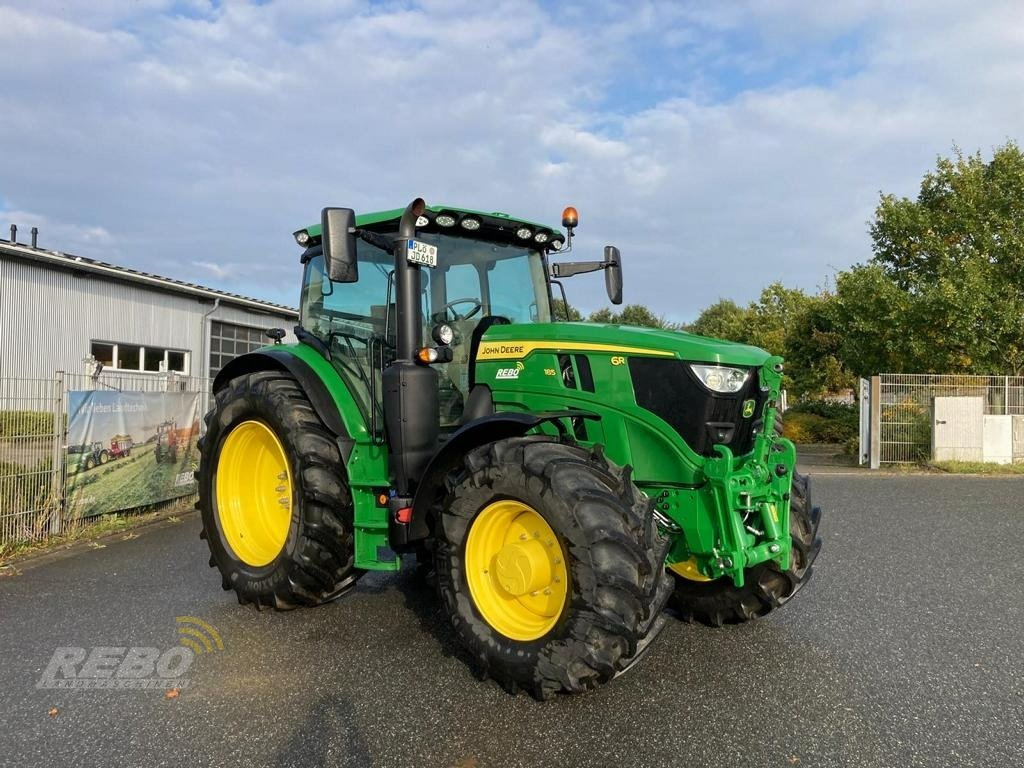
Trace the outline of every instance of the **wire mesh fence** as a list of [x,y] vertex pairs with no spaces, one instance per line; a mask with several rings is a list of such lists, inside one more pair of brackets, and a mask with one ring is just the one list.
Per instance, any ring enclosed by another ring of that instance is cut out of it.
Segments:
[[19,540],[35,540],[47,534],[60,503],[62,462],[60,452],[64,430],[63,390],[60,378],[50,379],[24,379],[0,378],[0,542]]
[[[1009,430],[1013,447],[1007,455],[1010,460],[1024,459],[1024,377],[971,375],[901,374],[881,374],[878,378],[877,396],[878,464],[909,463],[950,458],[978,461],[986,460],[986,432],[996,429]],[[985,419],[992,416],[1009,417],[1005,419]]]
[[211,380],[168,373],[157,374],[105,373],[98,376],[59,372],[49,379],[33,379],[0,377],[0,545],[22,541],[37,541],[49,535],[66,531],[81,522],[65,515],[67,469],[68,393],[75,391],[108,390],[123,392],[198,392],[200,400],[200,416],[208,409]]

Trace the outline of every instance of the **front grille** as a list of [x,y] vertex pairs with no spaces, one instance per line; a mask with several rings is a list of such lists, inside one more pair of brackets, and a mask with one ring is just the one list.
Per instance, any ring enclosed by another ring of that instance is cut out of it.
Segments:
[[[685,361],[634,357],[628,360],[637,405],[665,420],[696,453],[706,456],[714,456],[713,447],[717,442],[726,445],[738,456],[747,453],[753,448],[754,426],[759,417],[767,394],[760,391],[757,369],[753,369],[742,390],[734,394],[711,393],[699,381]],[[743,403],[750,399],[755,400],[754,415],[743,418]],[[724,425],[731,425],[731,434],[724,440],[718,438],[726,429]]]

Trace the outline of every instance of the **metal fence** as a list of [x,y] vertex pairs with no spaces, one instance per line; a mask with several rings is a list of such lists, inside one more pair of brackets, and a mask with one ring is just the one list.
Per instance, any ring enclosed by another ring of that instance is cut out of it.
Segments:
[[[862,398],[862,414],[868,413],[868,446],[862,447],[862,460],[870,461],[871,465],[920,462],[941,457],[943,446],[953,449],[950,455],[983,461],[982,447],[987,416],[1021,417],[1007,420],[1006,429],[1013,430],[1013,448],[1009,460],[1018,460],[1020,437],[1016,434],[1024,429],[1024,377],[1001,376],[915,374],[882,374],[871,379],[867,398]],[[970,446],[978,445],[976,458]]]
[[52,379],[0,378],[0,545],[12,542],[38,540],[48,535],[67,531],[79,523],[78,519],[65,519],[65,460],[69,391],[108,390],[130,392],[200,392],[200,413],[205,414],[209,404],[211,380],[168,373],[158,374],[104,373],[98,376],[61,372],[57,372]]
[[65,413],[62,383],[59,376],[53,379],[22,379],[0,378],[0,543],[18,540],[34,540],[45,536],[59,511],[59,500],[62,494],[62,463],[61,449],[65,427]]

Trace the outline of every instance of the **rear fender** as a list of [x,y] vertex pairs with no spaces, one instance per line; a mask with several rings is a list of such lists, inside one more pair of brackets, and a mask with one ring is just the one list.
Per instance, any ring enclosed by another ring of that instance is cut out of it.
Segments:
[[[279,350],[271,348],[245,354],[231,360],[217,375],[213,384],[214,393],[225,387],[230,380],[246,374],[267,370],[279,370],[286,371],[296,378],[303,390],[307,395],[316,413],[335,437],[347,440],[351,438],[343,422],[333,397],[321,377],[303,360],[295,355]],[[347,454],[342,459],[347,461]]]

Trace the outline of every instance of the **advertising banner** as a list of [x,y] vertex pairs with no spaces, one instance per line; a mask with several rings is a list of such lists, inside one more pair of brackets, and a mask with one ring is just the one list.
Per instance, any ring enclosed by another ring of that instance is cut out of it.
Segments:
[[196,443],[199,437],[199,394],[192,392],[124,392],[95,390],[69,392],[68,445],[66,455],[66,493],[68,514],[77,517],[87,517],[144,506],[195,492],[194,471],[198,462]]

